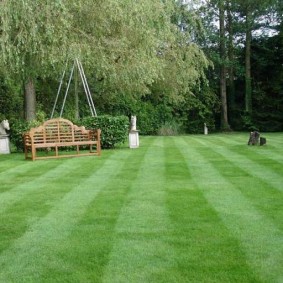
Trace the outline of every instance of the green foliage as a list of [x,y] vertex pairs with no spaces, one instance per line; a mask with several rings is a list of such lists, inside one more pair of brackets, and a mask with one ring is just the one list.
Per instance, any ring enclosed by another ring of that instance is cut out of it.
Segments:
[[2,35],[0,38],[0,54],[5,66],[6,74],[15,78],[15,75],[26,82],[27,79],[34,78],[48,74],[53,73],[55,64],[61,61],[66,57],[69,25],[70,18],[63,1],[53,1],[47,4],[46,1],[40,1],[26,0],[22,1],[13,0],[1,2],[1,6],[0,16],[2,20]]
[[17,151],[23,151],[24,149],[23,138],[22,134],[30,129],[29,122],[26,121],[22,119],[11,119],[10,122],[10,140],[11,142],[15,147]]
[[181,126],[175,121],[167,121],[160,127],[158,131],[158,135],[163,136],[178,136],[176,135],[180,134],[180,130]]
[[183,100],[187,95],[192,94],[195,88],[200,86],[201,82],[205,79],[205,71],[209,66],[210,63],[199,46],[193,43],[188,44],[187,40],[188,39],[181,34],[177,33],[175,40],[170,46],[161,49],[159,57],[161,63],[165,65],[162,71],[162,76],[157,79],[153,84],[151,89],[153,93],[158,93],[166,96],[166,99],[175,103]]
[[[54,82],[61,70],[66,57],[72,62],[74,58],[80,58],[94,89],[94,97],[98,100],[104,99],[112,105],[114,98],[122,93],[129,96],[139,97],[152,92],[152,85],[155,85],[174,100],[180,98],[197,83],[208,63],[203,53],[197,45],[192,43],[188,44],[188,37],[193,30],[187,31],[185,37],[176,27],[176,22],[172,23],[172,15],[176,13],[173,7],[177,4],[170,0],[144,0],[144,2],[107,0],[102,6],[100,2],[90,0],[68,1],[56,1],[49,4],[41,0],[37,1],[27,0],[20,1],[13,0],[3,2],[0,13],[3,35],[0,39],[0,51],[7,74],[14,78],[26,81],[27,79],[34,78],[34,84],[41,83],[45,79]],[[43,91],[35,97],[41,102],[48,102],[44,89],[37,87],[37,91]],[[192,15],[187,15],[186,20],[192,23],[196,17]],[[53,95],[56,91],[57,84],[53,89]]]
[[182,109],[184,111],[183,115],[185,120],[184,121],[184,128],[187,133],[203,133],[204,124],[205,122],[210,132],[216,129],[215,117],[220,111],[220,103],[219,99],[215,93],[206,85],[202,85],[202,88],[198,91],[196,91],[196,95],[192,95],[187,97]]
[[19,93],[19,86],[12,81],[4,78],[4,74],[0,71],[0,118],[1,120],[5,119],[9,120],[13,118],[17,118],[23,116],[22,110],[23,100]]
[[103,116],[91,117],[85,117],[79,122],[88,129],[101,129],[101,144],[102,148],[113,148],[119,144],[125,142],[128,137],[129,125],[129,121],[128,117],[124,116],[116,116],[116,117],[108,115],[101,115]]
[[155,106],[148,102],[141,102],[140,107],[136,110],[137,120],[137,129],[139,130],[141,135],[155,135],[157,132],[158,127],[159,129],[160,122],[158,118],[157,120],[157,108],[153,107]]
[[38,111],[36,117],[36,119],[31,121],[27,121],[21,118],[12,118],[10,121],[10,138],[11,142],[15,147],[17,151],[23,151],[24,149],[23,136],[24,133],[34,127],[36,127],[43,123],[46,119],[46,114],[42,111]]
[[255,131],[259,131],[258,126],[257,127],[253,121],[252,117],[249,112],[245,111],[241,116],[242,120],[242,128],[241,128],[242,130]]
[[[272,14],[264,9],[275,2],[266,0],[258,7],[259,0],[245,1],[227,1],[227,54],[228,58],[221,61],[218,52],[219,34],[214,21],[218,19],[217,12],[217,1],[207,2],[207,6],[194,5],[195,0],[183,6],[183,1],[160,0],[145,0],[140,3],[133,1],[104,0],[103,5],[98,1],[86,0],[54,1],[50,4],[43,0],[1,1],[0,18],[0,116],[9,119],[23,117],[23,93],[20,89],[24,84],[26,78],[33,77],[36,90],[37,110],[43,110],[50,114],[53,103],[67,56],[69,61],[68,75],[74,58],[79,58],[83,63],[98,113],[114,115],[137,115],[137,125],[141,134],[155,135],[160,130],[171,128],[170,123],[175,120],[182,130],[191,133],[199,133],[203,131],[203,122],[212,131],[220,125],[219,104],[215,95],[219,90],[219,66],[225,63],[228,69],[233,68],[227,79],[228,118],[233,129],[247,129],[256,128],[267,131],[279,131],[283,129],[282,104],[282,17],[281,10],[277,7],[278,20],[273,22],[273,26],[281,24],[281,30],[276,36],[268,37],[262,32],[260,38],[252,41],[252,93],[253,111],[247,116],[243,114],[245,86],[244,79],[244,55],[243,42],[245,29],[243,14],[245,7],[250,9],[254,20],[252,29],[268,24]],[[78,112],[73,102],[74,87],[71,83],[70,92],[63,115],[72,121]],[[80,118],[90,114],[83,91],[83,86],[79,82],[79,108]],[[216,69],[206,72],[211,63],[207,58],[212,61]],[[203,27],[196,13],[197,9],[203,17]],[[209,81],[209,87],[203,87],[206,75]],[[67,88],[65,79],[62,93]],[[235,45],[228,45],[230,39]],[[203,36],[204,25],[207,33]],[[62,106],[62,96],[58,105]],[[282,6],[281,1],[276,1]]]
[[134,113],[137,117],[137,127],[141,135],[154,135],[158,134],[159,129],[167,122],[171,123],[173,118],[172,111],[173,111],[169,104],[164,101],[161,103],[157,103],[157,104],[149,99],[138,102],[134,110]]
[[253,101],[253,119],[257,124],[260,131],[283,131],[283,86],[282,82],[283,78],[283,70],[282,66],[283,58],[283,34],[279,34],[271,38],[264,38],[253,41],[252,65],[254,82]]

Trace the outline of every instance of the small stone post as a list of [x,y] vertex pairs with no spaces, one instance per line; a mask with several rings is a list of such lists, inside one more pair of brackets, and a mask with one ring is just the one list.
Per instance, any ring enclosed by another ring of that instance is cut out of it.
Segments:
[[139,146],[139,132],[136,128],[136,116],[131,116],[131,126],[129,134],[129,147],[132,148],[138,148]]
[[207,135],[208,133],[208,129],[206,125],[206,123],[204,123],[204,135]]

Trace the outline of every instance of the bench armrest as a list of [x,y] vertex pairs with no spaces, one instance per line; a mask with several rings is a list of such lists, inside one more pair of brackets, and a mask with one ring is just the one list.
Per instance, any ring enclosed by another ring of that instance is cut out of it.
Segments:
[[101,130],[99,129],[93,129],[95,130],[91,130],[89,131],[90,137],[90,139],[96,141],[100,141]]
[[24,145],[29,145],[33,143],[33,139],[29,132],[26,132],[22,134],[23,139],[24,143]]

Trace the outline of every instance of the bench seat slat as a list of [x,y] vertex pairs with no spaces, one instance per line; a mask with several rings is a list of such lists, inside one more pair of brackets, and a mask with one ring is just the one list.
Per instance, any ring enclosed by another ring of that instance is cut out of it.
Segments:
[[83,141],[79,142],[62,142],[58,143],[54,142],[49,143],[35,144],[36,149],[37,148],[41,148],[56,147],[66,147],[70,146],[85,145],[96,145],[97,143],[97,141]]

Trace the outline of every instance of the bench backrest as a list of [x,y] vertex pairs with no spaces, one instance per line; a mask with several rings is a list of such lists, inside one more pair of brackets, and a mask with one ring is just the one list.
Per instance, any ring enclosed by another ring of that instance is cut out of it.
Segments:
[[40,126],[36,128],[32,128],[27,134],[32,138],[34,143],[53,143],[81,141],[86,141],[90,139],[90,130],[86,130],[85,127],[79,127],[75,125],[70,121],[66,119],[60,118],[55,118],[45,122]]

